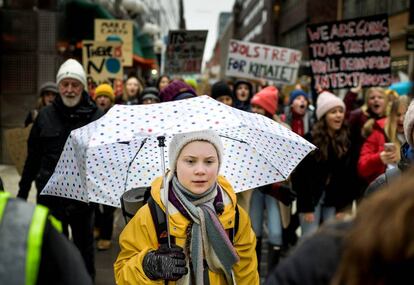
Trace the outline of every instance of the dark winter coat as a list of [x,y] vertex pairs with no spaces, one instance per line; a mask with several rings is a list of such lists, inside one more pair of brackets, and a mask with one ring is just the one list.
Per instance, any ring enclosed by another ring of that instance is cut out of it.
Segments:
[[[348,124],[350,128],[350,137],[352,145],[352,163],[353,171],[357,171],[357,168],[359,157],[360,152],[365,139],[362,134],[362,130],[364,125],[369,118],[380,119],[377,115],[369,111],[370,110],[364,111],[361,107],[350,112],[349,117]],[[352,192],[353,190],[353,195],[356,199],[360,198],[368,185],[366,181],[362,178],[358,176],[353,183]]]
[[28,154],[20,182],[19,187],[18,197],[27,199],[31,187],[31,183],[35,181],[38,192],[38,198],[41,191],[44,187],[53,173],[70,132],[75,129],[79,128],[101,117],[103,114],[91,100],[86,92],[83,92],[81,102],[73,108],[69,108],[64,105],[60,96],[56,97],[55,101],[50,105],[43,108],[36,119],[31,130],[28,141]]
[[[350,183],[353,179],[351,173],[351,152],[350,148],[341,158],[338,158],[332,146],[328,149],[328,160],[317,160],[319,149],[312,152],[301,162],[292,174],[292,188],[297,194],[297,210],[302,213],[314,212],[315,207],[322,196],[325,192],[324,206],[334,207],[338,210],[341,210],[350,204],[351,197],[349,197]],[[309,134],[305,136],[312,143],[312,138]]]

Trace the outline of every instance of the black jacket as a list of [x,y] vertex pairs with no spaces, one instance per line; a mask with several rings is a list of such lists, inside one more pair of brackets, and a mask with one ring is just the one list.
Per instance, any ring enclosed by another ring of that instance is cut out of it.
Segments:
[[[328,151],[328,160],[317,160],[318,149],[309,154],[297,167],[292,174],[291,180],[294,192],[297,193],[297,208],[300,213],[314,212],[315,207],[324,193],[324,206],[334,207],[338,210],[342,210],[352,202],[352,198],[348,193],[352,186],[351,182],[353,181],[352,175],[351,154],[351,148],[339,159],[331,146]],[[311,143],[313,141],[309,134],[305,136]]]
[[37,284],[41,285],[52,284],[72,285],[93,284],[92,280],[87,271],[80,253],[76,246],[71,242],[62,234],[60,234],[47,220],[45,227],[42,246],[41,262],[40,263]]
[[73,108],[67,108],[59,95],[51,105],[44,107],[40,112],[33,125],[28,141],[28,153],[21,179],[19,183],[19,188],[18,197],[27,199],[31,186],[31,182],[35,181],[38,192],[38,201],[39,195],[53,173],[70,132],[75,129],[82,127],[102,116],[103,112],[99,110],[89,97],[85,90],[82,95],[81,102]]

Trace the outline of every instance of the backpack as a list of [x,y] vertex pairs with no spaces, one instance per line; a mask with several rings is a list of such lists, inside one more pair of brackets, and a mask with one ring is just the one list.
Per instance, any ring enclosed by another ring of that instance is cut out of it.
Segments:
[[[138,188],[130,189],[133,191],[128,191],[124,193],[121,198],[121,207],[124,218],[126,224],[132,219],[140,207],[141,207],[145,204],[148,204],[151,214],[156,231],[157,236],[159,245],[167,245],[168,241],[166,218],[166,216],[164,212],[151,196],[150,192],[152,187],[141,187],[143,188]],[[232,228],[227,231],[229,239],[233,243],[236,234],[239,226],[239,209],[237,204],[236,208],[234,228]],[[173,244],[175,242],[174,237],[175,236],[171,236]],[[139,190],[139,194],[135,190]]]

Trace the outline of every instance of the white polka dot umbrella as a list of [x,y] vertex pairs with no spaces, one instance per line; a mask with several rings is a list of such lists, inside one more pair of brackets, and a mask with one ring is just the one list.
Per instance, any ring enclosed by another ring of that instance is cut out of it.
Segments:
[[134,106],[116,105],[106,114],[98,120],[71,132],[54,173],[42,193],[76,199],[80,201],[101,203],[120,207],[120,198],[125,191],[133,188],[149,186],[153,179],[162,174],[157,136],[166,135],[165,159],[168,166],[168,145],[173,134],[209,129],[217,130],[222,139],[225,153],[221,172],[230,182],[237,193],[260,186],[285,180],[300,161],[316,147],[285,127],[263,116],[238,110],[223,104],[207,96],[200,96],[195,98],[150,105],[138,105]]

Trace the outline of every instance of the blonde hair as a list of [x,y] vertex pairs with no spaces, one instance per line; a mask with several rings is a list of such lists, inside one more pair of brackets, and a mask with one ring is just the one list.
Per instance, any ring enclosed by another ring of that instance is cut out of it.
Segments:
[[[384,88],[378,87],[372,87],[368,89],[365,94],[365,102],[361,109],[365,114],[368,114],[368,101],[371,94],[375,92],[381,93],[384,97],[385,103],[386,106],[388,103],[388,97]],[[384,115],[386,114],[381,114]]]
[[408,97],[406,96],[399,96],[399,97],[391,101],[390,101],[387,112],[387,119],[384,128],[385,133],[389,139],[389,140],[397,145],[398,151],[399,151],[401,145],[398,139],[397,134],[397,126],[398,114],[401,107],[405,107],[405,110],[407,110],[409,102]]

